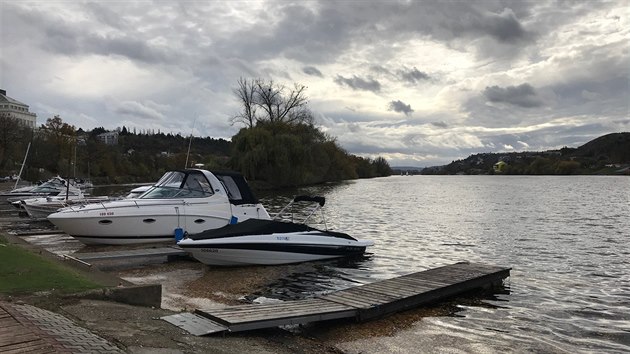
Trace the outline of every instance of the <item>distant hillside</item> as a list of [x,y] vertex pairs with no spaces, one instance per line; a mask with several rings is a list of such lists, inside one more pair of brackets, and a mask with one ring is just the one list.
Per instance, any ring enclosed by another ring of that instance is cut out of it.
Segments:
[[394,166],[396,167],[391,167],[393,172],[393,174],[397,175],[406,174],[420,174],[421,172],[424,168],[423,167],[407,166]]
[[[540,152],[486,153],[472,155],[465,159],[454,161],[448,165],[425,168],[421,174],[489,174],[542,175],[591,174],[630,174],[630,133],[624,132],[604,135],[576,148],[565,147],[559,150],[552,150]],[[495,169],[495,165],[501,160],[506,164],[499,169]]]
[[598,160],[604,160],[610,163],[630,163],[630,133],[612,133],[599,137],[577,148],[570,156],[573,156],[581,158],[592,158]]

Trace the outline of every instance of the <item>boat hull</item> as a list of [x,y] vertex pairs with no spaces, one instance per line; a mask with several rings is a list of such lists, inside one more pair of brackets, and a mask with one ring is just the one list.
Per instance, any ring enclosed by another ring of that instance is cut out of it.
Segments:
[[[190,203],[192,202],[154,201],[146,202],[139,200],[123,200],[114,202],[76,208],[67,208],[48,216],[48,220],[74,238],[85,244],[97,244],[120,245],[145,243],[168,242],[175,243],[175,229],[180,228],[187,233],[198,233],[206,230],[219,228],[228,224],[232,217],[229,206],[225,203],[214,204],[210,202]],[[264,214],[256,213],[256,209],[253,205],[250,210],[238,215],[239,221],[251,217],[269,217],[263,208]],[[245,207],[233,207],[232,211],[245,210]]]
[[373,245],[373,241],[340,239],[322,236],[320,231],[264,235],[255,235],[202,240],[184,239],[177,244],[191,254],[194,258],[207,265],[231,266],[254,265],[277,265],[329,259],[363,254],[368,246]]

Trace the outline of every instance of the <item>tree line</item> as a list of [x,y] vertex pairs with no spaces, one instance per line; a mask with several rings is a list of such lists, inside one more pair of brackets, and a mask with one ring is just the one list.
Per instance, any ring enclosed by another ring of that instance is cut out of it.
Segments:
[[387,176],[393,173],[386,160],[380,156],[374,159],[351,155],[339,146],[334,137],[329,136],[316,127],[305,94],[306,87],[296,84],[291,89],[275,82],[258,79],[240,79],[234,92],[241,105],[242,111],[229,120],[234,124],[243,126],[231,140],[183,136],[179,134],[166,134],[147,130],[137,133],[124,127],[117,128],[117,144],[109,145],[100,140],[98,136],[109,131],[102,127],[86,131],[68,124],[58,115],[50,118],[36,130],[23,127],[17,119],[6,113],[0,114],[0,176],[14,175],[19,170],[29,142],[31,146],[22,178],[31,181],[41,180],[57,174],[65,176],[88,177],[96,184],[143,182],[155,181],[166,171],[201,164],[208,169],[237,170],[262,187],[277,188],[351,179]]

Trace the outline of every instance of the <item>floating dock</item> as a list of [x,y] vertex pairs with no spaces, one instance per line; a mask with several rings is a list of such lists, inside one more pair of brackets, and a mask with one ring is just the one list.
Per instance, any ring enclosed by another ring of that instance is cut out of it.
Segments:
[[476,289],[502,285],[502,281],[509,276],[511,268],[463,262],[359,286],[308,299],[269,304],[247,304],[216,309],[198,310],[193,313],[181,313],[161,318],[195,335],[204,335],[222,332],[236,332],[287,325],[291,325],[342,318],[353,318],[360,322],[439,301]]

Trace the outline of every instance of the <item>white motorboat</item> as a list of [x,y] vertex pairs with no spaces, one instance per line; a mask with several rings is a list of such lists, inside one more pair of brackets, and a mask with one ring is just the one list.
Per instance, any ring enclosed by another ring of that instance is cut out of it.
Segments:
[[39,185],[16,188],[8,192],[0,194],[3,197],[7,197],[7,200],[11,203],[18,200],[26,198],[31,198],[41,196],[74,195],[81,193],[80,189],[76,187],[73,183],[63,178],[56,176]]
[[86,244],[109,244],[113,245],[175,241],[175,233],[198,233],[205,230],[219,228],[231,222],[242,221],[251,218],[270,219],[269,215],[253,194],[242,175],[235,173],[213,173],[199,168],[167,172],[157,183],[137,198],[118,200],[64,208],[48,216],[48,220],[71,236]]
[[26,199],[19,201],[21,204],[21,208],[25,210],[29,217],[36,219],[46,219],[51,214],[62,208],[100,202],[108,201],[113,199],[107,196],[101,196],[87,197],[80,195],[81,196],[69,197],[63,196],[43,197]]
[[189,234],[177,244],[201,262],[210,265],[232,266],[245,265],[276,265],[328,259],[363,254],[367,247],[375,244],[370,240],[358,240],[344,233],[312,228],[305,223],[314,212],[321,209],[325,202],[324,197],[298,196],[275,217],[282,218],[282,212],[288,208],[293,202],[308,201],[319,203],[302,223],[297,223],[278,220],[260,220],[252,219],[236,224],[231,224],[215,230],[208,230],[198,234]]
[[16,203],[20,203],[20,208],[24,209],[30,218],[37,219],[45,219],[51,214],[56,212],[62,208],[73,206],[77,207],[85,204],[100,203],[108,201],[119,200],[125,198],[136,198],[152,187],[150,184],[132,189],[126,197],[94,196],[86,197],[82,192],[74,195],[72,194],[62,196],[42,197],[26,199],[15,202]]

